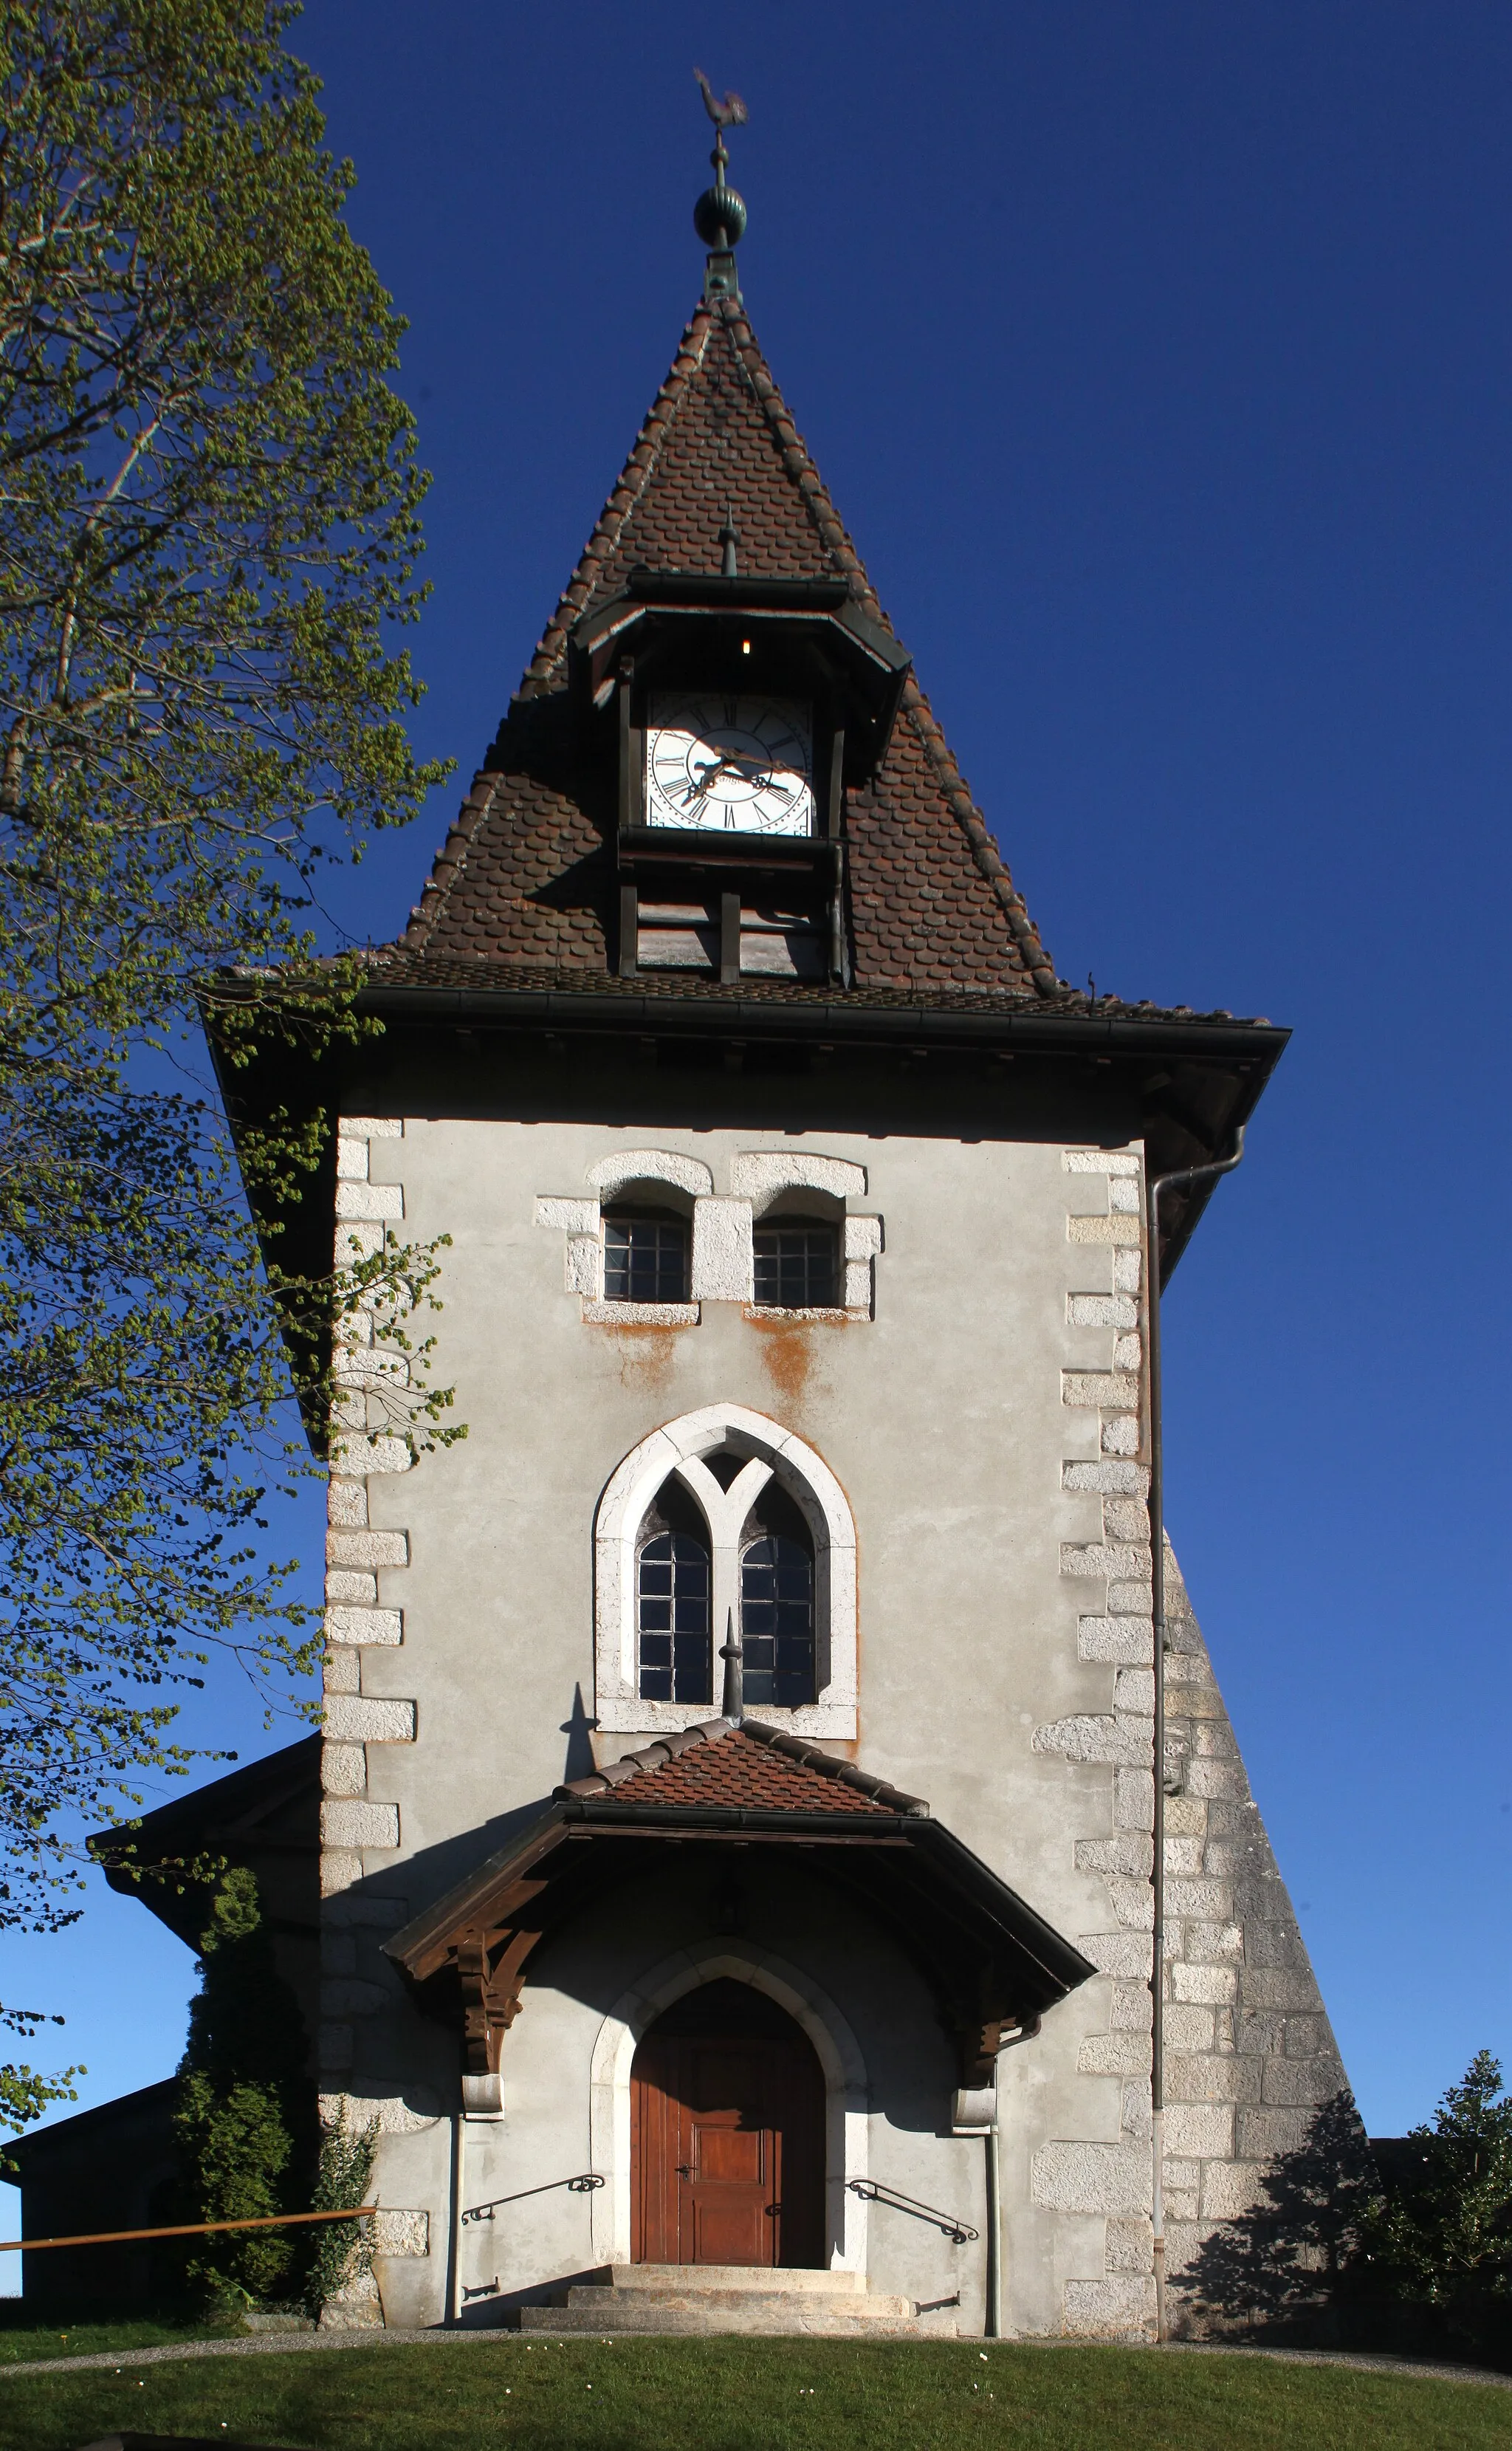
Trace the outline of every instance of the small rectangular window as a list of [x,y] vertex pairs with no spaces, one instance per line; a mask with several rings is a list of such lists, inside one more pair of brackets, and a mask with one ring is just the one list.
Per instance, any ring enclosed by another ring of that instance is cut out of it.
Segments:
[[837,1306],[838,1254],[836,1230],[829,1225],[795,1221],[756,1227],[754,1238],[756,1304],[787,1308],[827,1308]]
[[642,1304],[682,1304],[688,1302],[688,1226],[682,1218],[631,1213],[605,1217],[605,1296],[608,1301]]

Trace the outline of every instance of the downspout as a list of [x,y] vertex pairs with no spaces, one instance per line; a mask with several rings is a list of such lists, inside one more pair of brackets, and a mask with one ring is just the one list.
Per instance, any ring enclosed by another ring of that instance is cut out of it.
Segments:
[[1224,1159],[1146,1180],[1147,1309],[1151,1462],[1149,1502],[1152,1575],[1153,1670],[1153,1947],[1152,1972],[1152,2166],[1153,2254],[1158,2342],[1168,2341],[1163,2184],[1164,2140],[1164,2087],[1165,1784],[1165,1662],[1166,1641],[1162,1399],[1161,1370],[1159,1202],[1162,1191],[1209,1181],[1236,1168],[1244,1153],[1245,1127],[1235,1127],[1233,1151]]
[[497,2073],[477,2074],[463,2072],[460,2082],[460,2098],[454,2124],[448,2287],[447,2323],[454,2327],[461,2323],[467,2300],[463,2260],[463,2226],[465,2219],[466,2133],[469,2124],[502,2124],[504,2113],[502,2079]]
[[[952,2133],[959,2136],[981,2135],[985,2144],[985,2218],[984,2338],[1002,2339],[1004,2281],[997,2073],[995,2066],[993,2087],[957,2090],[952,2103]],[[999,2052],[1037,2036],[1041,2021],[1037,2014],[1000,2036]]]
[[465,2149],[466,2113],[459,2102],[454,2120],[448,2299],[447,2319],[449,2325],[456,2326],[460,2321],[463,2305],[462,2255],[462,2222],[464,2206]]
[[995,2113],[985,2134],[986,2232],[986,2274],[984,2336],[997,2341],[1002,2337],[1002,2254],[998,2123]]

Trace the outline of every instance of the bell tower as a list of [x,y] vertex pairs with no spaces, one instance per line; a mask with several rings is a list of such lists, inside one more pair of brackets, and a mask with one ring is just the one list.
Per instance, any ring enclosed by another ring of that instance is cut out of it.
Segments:
[[[413,2245],[377,2269],[389,2320],[451,2319],[494,2295],[528,2309],[589,2267],[708,2257],[701,2222],[757,2264],[823,2265],[870,2307],[951,2302],[968,2329],[1149,2339],[1164,2245],[1173,2327],[1228,2319],[1212,2240],[1261,2202],[1275,2160],[1349,2128],[1342,2067],[1174,1560],[1153,1571],[1151,1316],[1287,1043],[1270,1022],[1084,993],[1061,980],[758,345],[735,268],[748,216],[725,172],[744,105],[707,87],[715,175],[694,210],[706,274],[669,368],[398,939],[372,952],[358,1005],[381,1029],[312,1054],[289,1038],[227,1076],[234,1113],[338,1118],[328,1165],[279,1243],[283,1266],[317,1272],[381,1241],[446,1244],[436,1359],[469,1437],[420,1458],[382,1428],[383,1323],[339,1307],[320,1859],[326,2100],[385,2123],[378,2183]],[[692,2173],[704,2130],[746,2157],[726,2197]],[[770,2150],[805,2208],[786,2238],[768,2227]],[[677,2090],[695,2062],[734,2092],[693,2114]],[[517,2209],[482,2262],[477,2206],[507,2197]]]

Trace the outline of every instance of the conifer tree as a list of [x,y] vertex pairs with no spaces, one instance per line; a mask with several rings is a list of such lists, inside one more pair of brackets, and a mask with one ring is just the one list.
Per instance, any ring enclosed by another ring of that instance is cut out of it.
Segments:
[[1505,2361],[1512,2356],[1512,2096],[1503,2091],[1502,2064],[1485,2049],[1475,2054],[1461,2084],[1447,2088],[1431,2124],[1412,2128],[1407,2141],[1418,2149],[1416,2173],[1378,2205],[1367,2234],[1368,2271],[1376,2288],[1431,2310],[1439,2325],[1461,2343]]
[[[220,1882],[201,1946],[199,1992],[192,2002],[174,2117],[186,2221],[251,2220],[302,2208],[311,2189],[315,2138],[306,2033],[293,1994],[277,1971],[253,1873],[232,1867]],[[184,2269],[193,2292],[210,2303],[266,2298],[287,2283],[298,2260],[297,2232],[271,2230],[213,2234],[189,2244]]]

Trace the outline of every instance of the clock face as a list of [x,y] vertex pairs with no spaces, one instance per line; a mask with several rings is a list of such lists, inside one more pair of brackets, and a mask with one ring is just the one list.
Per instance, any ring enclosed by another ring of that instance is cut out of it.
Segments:
[[703,692],[689,695],[662,694],[652,698],[647,733],[647,821],[654,826],[806,836],[814,832],[811,716],[807,707],[787,699]]

